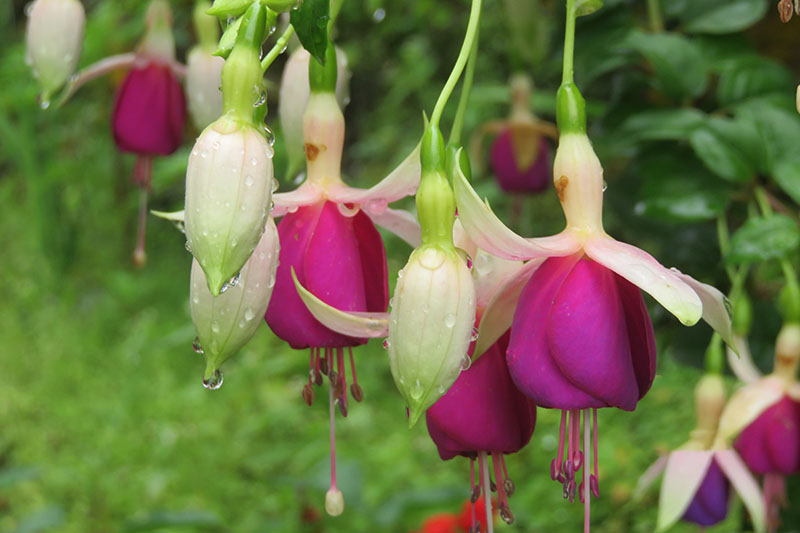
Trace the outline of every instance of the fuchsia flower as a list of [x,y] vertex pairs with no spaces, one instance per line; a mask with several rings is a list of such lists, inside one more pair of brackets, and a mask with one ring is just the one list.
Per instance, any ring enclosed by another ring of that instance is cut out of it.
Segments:
[[[779,524],[780,506],[786,504],[784,477],[800,471],[800,384],[797,379],[797,371],[800,364],[800,324],[789,323],[784,325],[776,340],[774,369],[771,374],[761,377],[752,373],[739,375],[749,382],[732,396],[723,413],[717,438],[719,447],[733,445],[753,472],[764,477],[764,499],[767,510],[767,524],[770,532],[776,531]],[[748,357],[747,344],[741,343],[740,348],[743,357]],[[738,371],[742,366],[748,366],[747,362],[733,368]]]
[[[652,383],[655,367],[655,349],[650,319],[638,288],[647,292],[688,326],[703,318],[728,341],[733,333],[722,293],[677,271],[664,268],[648,253],[609,237],[602,226],[603,170],[586,135],[583,101],[573,84],[565,84],[559,91],[559,107],[569,113],[570,129],[562,131],[554,165],[554,181],[566,218],[566,229],[556,236],[526,240],[510,231],[476,195],[459,169],[453,183],[460,217],[466,231],[480,248],[508,260],[530,260],[502,291],[513,305],[520,294],[513,320],[497,321],[479,329],[486,347],[512,324],[512,333],[507,355],[510,373],[520,390],[543,407],[563,409],[558,454],[551,466],[551,476],[564,485],[564,496],[572,499],[576,492],[576,473],[583,465],[591,439],[593,452],[597,445],[596,410],[591,416],[585,410],[582,430],[579,410],[616,406],[631,411]],[[590,482],[593,494],[598,495],[596,453],[593,476],[584,473],[584,483]]]
[[322,385],[323,375],[328,375],[330,381],[331,425],[331,488],[326,496],[326,509],[333,515],[342,512],[344,504],[335,479],[334,403],[338,405],[343,416],[347,416],[348,400],[344,347],[348,348],[353,381],[349,391],[357,402],[364,394],[357,382],[351,347],[366,343],[366,336],[341,334],[327,328],[313,317],[298,296],[298,291],[304,291],[325,306],[358,312],[384,312],[388,305],[388,280],[384,246],[375,224],[381,224],[412,242],[419,242],[419,228],[411,215],[388,207],[389,203],[414,192],[420,176],[418,151],[413,152],[391,175],[370,190],[351,189],[342,182],[340,170],[345,128],[344,118],[333,92],[312,91],[304,117],[304,135],[308,180],[293,192],[275,194],[273,216],[283,218],[278,227],[282,247],[273,297],[265,315],[268,325],[294,348],[310,348],[309,379],[303,390],[303,399],[310,405],[314,398],[313,385]]
[[688,441],[675,451],[659,459],[641,478],[635,493],[640,494],[664,471],[659,504],[657,531],[669,530],[678,520],[691,522],[704,527],[719,523],[727,517],[730,491],[732,487],[742,499],[749,512],[756,531],[764,531],[764,509],[757,483],[735,451],[712,446],[725,401],[724,383],[720,375],[708,374],[701,378],[695,389],[695,406],[697,414],[697,426],[691,433]]
[[533,161],[527,166],[521,167],[517,157],[514,145],[514,130],[511,126],[499,134],[492,143],[491,152],[491,166],[500,188],[507,192],[539,193],[547,189],[550,183],[550,158],[551,151],[548,142],[542,138],[532,140],[532,146],[528,148],[534,155]]

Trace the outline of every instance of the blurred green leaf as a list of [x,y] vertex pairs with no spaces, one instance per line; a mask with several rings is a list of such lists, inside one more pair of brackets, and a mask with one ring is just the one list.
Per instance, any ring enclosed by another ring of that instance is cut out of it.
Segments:
[[768,217],[751,218],[732,235],[730,251],[725,260],[731,263],[758,262],[781,257],[797,249],[800,244],[800,231],[792,219],[784,215],[776,214]]
[[684,100],[698,97],[705,92],[708,83],[707,66],[698,46],[682,35],[668,33],[650,34],[639,31],[635,31],[630,34],[627,41],[628,45],[642,54],[652,66],[655,73],[657,87],[667,95],[678,100]]
[[39,469],[36,467],[8,467],[0,470],[0,489],[9,487],[20,482],[36,478],[39,474]]
[[688,138],[691,133],[705,121],[705,114],[693,108],[672,108],[670,109],[659,109],[643,111],[630,117],[623,122],[618,131],[617,135],[633,142],[638,142],[646,140],[682,140]]
[[783,160],[776,164],[773,177],[782,190],[792,198],[796,203],[800,204],[800,159]]
[[755,125],[760,137],[759,143],[766,151],[767,171],[773,172],[780,161],[786,158],[787,154],[797,154],[797,139],[800,139],[800,118],[795,109],[787,109],[787,99],[790,103],[793,99],[787,95],[776,101],[768,99],[752,99],[736,106],[735,111],[736,117],[746,120]]
[[761,56],[749,55],[747,56],[727,61],[722,69],[717,88],[717,97],[721,105],[725,106],[746,98],[772,92],[790,91],[793,85],[793,74],[782,65]]
[[603,4],[602,0],[576,0],[574,6],[575,12],[577,17],[579,17],[591,14],[602,8]]
[[16,533],[39,533],[53,530],[64,524],[64,512],[62,508],[56,505],[51,505],[28,515],[21,520],[16,530]]
[[305,49],[321,64],[325,64],[325,53],[328,43],[328,37],[327,28],[330,17],[328,0],[304,0],[299,8],[291,11],[290,20],[296,31],[297,36]]
[[222,17],[238,16],[242,15],[253,2],[255,0],[214,0],[212,7],[205,11],[210,15]]
[[667,16],[679,19],[687,32],[694,33],[724,34],[740,31],[747,28],[762,18],[768,9],[768,3],[761,0],[671,0],[662,4]]
[[154,511],[142,517],[128,520],[124,527],[124,531],[131,532],[153,531],[168,527],[188,527],[208,529],[214,529],[222,527],[223,523],[216,513],[199,510],[191,510],[189,511]]
[[729,143],[720,135],[709,127],[701,127],[693,132],[690,137],[690,144],[698,157],[706,166],[710,170],[723,179],[736,182],[746,182],[754,177],[754,169],[737,149]]

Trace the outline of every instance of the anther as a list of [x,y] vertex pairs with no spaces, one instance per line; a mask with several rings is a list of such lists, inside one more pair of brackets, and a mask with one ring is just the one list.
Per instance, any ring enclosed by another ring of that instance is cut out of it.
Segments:
[[507,478],[503,483],[504,489],[508,497],[510,497],[514,494],[515,490],[515,485],[512,480]]
[[474,486],[472,489],[470,497],[470,502],[474,504],[478,501],[481,495],[481,490],[480,486]]
[[514,516],[510,509],[506,506],[504,507],[500,507],[499,513],[502,520],[507,524],[511,525],[514,521]]
[[590,477],[590,487],[591,491],[595,498],[599,498],[599,481],[597,477],[598,476],[592,475]]
[[496,483],[492,480],[490,480],[490,488],[491,492],[497,492],[497,487]]
[[313,405],[314,397],[314,391],[310,384],[305,384],[302,390],[302,396],[305,403],[309,406]]
[[329,374],[328,374],[331,385],[335,391],[338,389],[339,383],[339,377],[336,371],[334,370],[330,370]]
[[357,383],[353,383],[350,387],[350,392],[353,398],[357,402],[361,402],[363,399],[363,391],[361,387]]

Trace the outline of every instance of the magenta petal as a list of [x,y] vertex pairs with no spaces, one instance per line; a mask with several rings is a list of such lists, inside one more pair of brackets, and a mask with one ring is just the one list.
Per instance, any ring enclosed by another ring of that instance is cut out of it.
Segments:
[[143,68],[133,68],[127,75],[117,93],[112,121],[112,126],[115,142],[120,150],[145,155],[170,155],[181,145],[185,120],[185,102],[183,91],[170,66],[158,63],[150,63]]
[[509,337],[507,333],[494,344],[466,371],[462,373],[448,391],[425,413],[429,434],[437,446],[441,459],[446,460],[458,455],[473,456],[479,451],[512,453],[518,451],[528,443],[534,430],[536,416],[535,405],[513,385],[505,360],[505,351]]
[[506,192],[519,192],[538,193],[548,188],[550,181],[550,146],[544,138],[539,138],[538,154],[530,167],[523,169],[518,168],[511,137],[511,129],[506,129],[495,138],[491,148],[491,164],[499,186]]
[[735,442],[735,448],[749,468],[757,474],[777,474],[790,475],[800,471],[800,403],[784,395],[783,398],[765,410],[748,426],[740,434]]
[[640,289],[620,276],[615,274],[617,285],[626,319],[629,340],[633,367],[639,391],[638,399],[643,398],[651,386],[655,376],[657,361],[657,354],[653,326]]
[[511,330],[511,337],[506,357],[510,373],[515,384],[524,394],[535,401],[537,405],[548,408],[571,409],[575,408],[604,407],[606,403],[588,394],[567,379],[551,356],[546,333],[549,318],[557,293],[575,265],[580,259],[582,255],[576,254],[571,256],[547,259],[535,272],[524,288],[518,302]]
[[553,358],[566,378],[581,389],[609,406],[619,407],[626,410],[634,410],[639,397],[639,392],[632,364],[626,321],[614,273],[588,258],[583,258],[575,266],[565,280],[557,294],[550,314],[547,330],[547,342]]
[[366,302],[366,312],[383,312],[387,310],[389,300],[388,269],[385,250],[382,238],[371,219],[363,211],[359,211],[353,218],[353,231],[358,244],[364,283]]
[[730,484],[714,459],[710,464],[703,480],[689,506],[682,517],[683,520],[692,522],[701,526],[710,526],[718,523],[726,518],[728,511]]

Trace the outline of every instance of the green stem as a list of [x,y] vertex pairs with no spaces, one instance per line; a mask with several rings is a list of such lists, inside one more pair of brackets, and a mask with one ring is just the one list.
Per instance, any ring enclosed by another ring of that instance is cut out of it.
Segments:
[[274,45],[266,55],[261,62],[262,71],[265,72],[278,56],[285,51],[289,41],[294,34],[295,30],[293,26],[290,23],[289,25],[278,39]]
[[660,33],[664,31],[664,24],[660,6],[660,0],[648,0],[647,10],[651,29],[653,33]]
[[566,0],[566,19],[563,63],[562,76],[562,83],[570,83],[574,81],[573,73],[575,32],[576,14],[574,7],[574,0]]
[[767,217],[773,214],[773,211],[767,194],[763,187],[757,186],[754,192],[756,201],[761,211],[763,216]]
[[[730,240],[729,231],[725,214],[723,212],[717,219],[717,232],[720,251],[723,259],[727,256],[730,250]],[[725,269],[729,279],[733,282],[735,275],[733,267],[726,264]]]
[[329,12],[330,18],[328,25],[328,31],[329,37],[333,29],[334,25],[343,5],[344,0],[331,0]]
[[430,124],[438,128],[442,113],[447,102],[464,69],[466,63],[469,56],[479,23],[482,0],[472,0],[471,10],[467,30],[459,55],[447,81],[440,94],[431,116]]
[[476,33],[472,46],[466,68],[459,102],[456,114],[451,130],[448,143],[450,145],[460,145],[460,138],[467,106],[474,78],[479,38],[479,30]]

